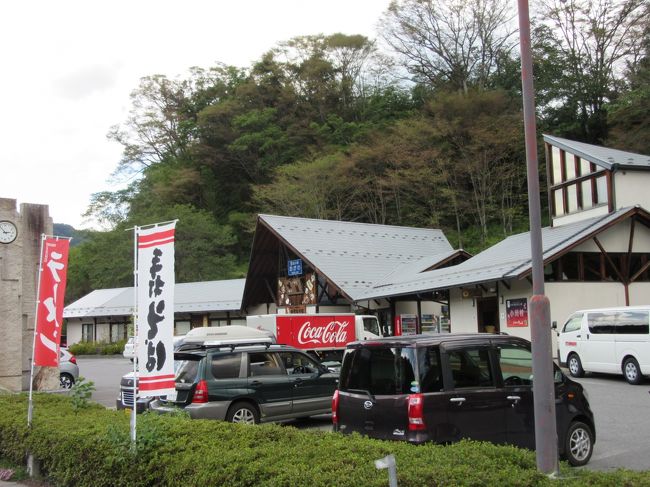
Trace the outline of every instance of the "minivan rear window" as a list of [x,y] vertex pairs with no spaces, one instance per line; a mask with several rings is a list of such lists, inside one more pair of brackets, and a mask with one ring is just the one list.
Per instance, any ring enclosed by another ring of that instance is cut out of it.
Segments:
[[352,349],[347,351],[345,355],[340,377],[341,377],[340,389],[344,391],[353,390],[366,391],[373,395],[382,395],[405,394],[411,391],[412,383],[415,379],[415,350],[411,348],[401,348],[367,347],[368,348]]

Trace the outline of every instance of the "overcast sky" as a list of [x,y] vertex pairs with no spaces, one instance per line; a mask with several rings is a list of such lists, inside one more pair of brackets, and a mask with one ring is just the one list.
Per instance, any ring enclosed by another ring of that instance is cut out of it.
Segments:
[[17,199],[19,203],[47,203],[55,223],[66,223],[82,229],[91,226],[81,216],[88,206],[91,193],[118,188],[108,181],[120,158],[121,146],[105,139],[109,128],[124,121],[130,108],[129,95],[137,86],[141,77],[156,74],[185,77],[190,66],[210,67],[218,62],[245,67],[277,43],[299,35],[343,33],[364,35],[375,39],[377,22],[390,0],[265,0],[233,1],[161,0],[87,0],[83,1],[19,0],[0,3],[0,92],[2,96],[0,119],[0,197]]

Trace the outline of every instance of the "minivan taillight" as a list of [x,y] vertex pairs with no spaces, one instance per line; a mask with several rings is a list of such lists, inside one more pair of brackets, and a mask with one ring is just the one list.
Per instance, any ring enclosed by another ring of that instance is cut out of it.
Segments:
[[202,403],[208,403],[208,389],[206,380],[202,380],[197,383],[194,393],[192,401],[193,404]]
[[414,431],[425,430],[426,428],[423,415],[423,410],[424,396],[419,393],[417,394],[410,394],[408,397],[408,420],[409,424],[408,426],[410,431]]
[[337,388],[334,393],[332,400],[332,420],[333,424],[338,424],[338,418],[337,414],[338,412],[339,396],[339,392]]
[[78,363],[77,362],[76,357],[72,355],[69,358],[69,362],[73,363],[74,364]]

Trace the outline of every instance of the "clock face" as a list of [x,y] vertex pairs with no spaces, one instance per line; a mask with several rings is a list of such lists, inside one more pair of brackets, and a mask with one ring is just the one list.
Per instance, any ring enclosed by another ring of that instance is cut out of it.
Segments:
[[0,243],[4,244],[8,244],[12,242],[16,239],[17,235],[17,229],[14,223],[7,221],[0,221]]

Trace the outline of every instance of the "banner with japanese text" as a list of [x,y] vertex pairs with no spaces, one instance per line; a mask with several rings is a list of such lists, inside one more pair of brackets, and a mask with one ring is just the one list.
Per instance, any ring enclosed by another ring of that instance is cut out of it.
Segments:
[[167,395],[175,394],[173,350],[174,300],[175,277],[174,270],[174,244],[175,222],[144,228],[136,228],[137,248],[137,332],[138,388],[140,397]]
[[60,345],[68,263],[69,247],[69,238],[46,237],[43,241],[39,280],[39,289],[34,346],[34,366],[58,367],[59,363]]

